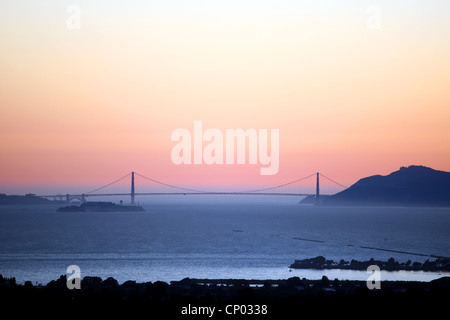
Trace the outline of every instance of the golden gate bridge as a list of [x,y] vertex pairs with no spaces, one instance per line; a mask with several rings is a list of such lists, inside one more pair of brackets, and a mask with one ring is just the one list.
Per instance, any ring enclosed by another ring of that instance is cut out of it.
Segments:
[[[309,175],[292,181],[274,186],[256,189],[239,191],[210,191],[179,186],[167,183],[148,177],[136,172],[130,172],[124,176],[100,187],[85,193],[77,194],[66,194],[40,195],[38,197],[65,200],[68,204],[75,199],[83,203],[86,202],[88,197],[130,196],[131,200],[131,204],[134,205],[136,196],[155,196],[178,195],[229,195],[252,196],[313,196],[317,205],[321,196],[328,196],[346,189],[347,187],[324,175],[318,172]],[[156,190],[145,192],[136,192],[135,183],[135,177],[141,178],[157,186],[162,186],[169,190],[163,192]],[[131,175],[131,188],[130,192],[120,192],[98,193],[101,191],[130,177]],[[323,178],[325,183],[322,182]]]

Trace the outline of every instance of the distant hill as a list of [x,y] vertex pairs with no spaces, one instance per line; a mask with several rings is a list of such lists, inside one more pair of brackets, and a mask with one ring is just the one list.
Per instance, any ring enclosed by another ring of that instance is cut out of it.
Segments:
[[31,205],[57,204],[66,203],[62,201],[52,201],[48,199],[42,198],[39,197],[33,194],[28,194],[24,196],[20,195],[12,195],[0,194],[0,205],[16,205],[20,204]]
[[439,171],[423,166],[414,166],[402,167],[398,170],[386,176],[377,175],[368,177],[361,179],[349,188],[335,195],[331,196],[324,201],[324,205],[365,205],[386,206],[393,205],[416,206],[450,206],[450,172]]

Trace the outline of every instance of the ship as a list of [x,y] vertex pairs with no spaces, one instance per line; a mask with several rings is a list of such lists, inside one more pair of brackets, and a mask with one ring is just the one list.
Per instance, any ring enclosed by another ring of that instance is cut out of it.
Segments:
[[123,204],[118,205],[112,202],[86,202],[78,206],[72,206],[74,205],[62,207],[57,210],[57,212],[131,212],[146,211],[142,207],[134,205],[121,205]]

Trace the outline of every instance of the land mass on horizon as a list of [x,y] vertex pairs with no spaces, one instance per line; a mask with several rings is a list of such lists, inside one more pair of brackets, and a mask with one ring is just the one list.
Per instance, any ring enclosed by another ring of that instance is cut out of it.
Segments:
[[434,207],[443,206],[450,206],[450,172],[436,170],[424,166],[412,165],[408,167],[402,167],[397,171],[385,176],[380,175],[376,175],[363,178],[348,188],[334,195],[327,197],[322,204],[327,205],[341,205],[386,206],[430,206]]
[[29,193],[31,194],[21,195],[12,195],[0,194],[0,205],[43,205],[60,204],[64,204],[65,202],[66,201],[58,200],[52,200],[45,198],[40,197],[34,194]]

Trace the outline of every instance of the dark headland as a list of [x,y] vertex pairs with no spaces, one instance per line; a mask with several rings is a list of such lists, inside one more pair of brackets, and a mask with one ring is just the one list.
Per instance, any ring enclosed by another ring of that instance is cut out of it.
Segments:
[[439,171],[428,167],[412,165],[408,167],[402,167],[397,171],[385,176],[380,175],[376,175],[363,178],[345,190],[332,196],[327,197],[322,203],[324,205],[348,205],[391,206],[411,206],[450,207],[450,172]]

